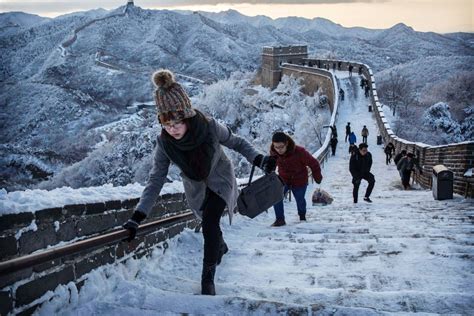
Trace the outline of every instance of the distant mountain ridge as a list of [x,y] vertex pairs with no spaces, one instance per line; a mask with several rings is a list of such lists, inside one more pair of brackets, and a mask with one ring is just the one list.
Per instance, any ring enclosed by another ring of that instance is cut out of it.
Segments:
[[[96,128],[129,117],[128,106],[151,101],[153,88],[149,79],[153,69],[169,68],[178,73],[210,82],[225,78],[234,72],[256,71],[260,67],[262,46],[275,45],[308,44],[310,55],[366,62],[377,73],[405,64],[416,67],[418,61],[436,57],[436,62],[447,63],[456,55],[458,61],[474,64],[473,34],[459,33],[448,35],[418,32],[401,23],[387,30],[373,30],[361,28],[345,28],[326,19],[281,18],[274,20],[264,16],[248,17],[235,11],[216,13],[192,12],[179,12],[164,10],[146,10],[136,6],[129,8],[124,16],[117,16],[95,22],[81,29],[66,55],[62,55],[59,45],[71,37],[74,30],[95,19],[123,11],[123,6],[109,12],[103,9],[73,13],[51,19],[20,13],[5,13],[0,15],[0,53],[2,57],[0,72],[0,98],[2,102],[1,119],[3,142],[0,146],[0,168],[5,174],[0,174],[0,181],[26,172],[26,164],[31,163],[30,153],[39,151],[47,153],[55,159],[42,158],[42,164],[51,164],[50,171],[69,164],[76,159],[81,161],[103,137],[90,131]],[[191,94],[198,92],[200,87],[180,79],[190,90]],[[130,132],[138,132],[141,126],[130,126]],[[446,67],[446,76],[458,70]],[[112,133],[103,136],[111,140],[118,135]],[[20,25],[11,28],[12,22]]]

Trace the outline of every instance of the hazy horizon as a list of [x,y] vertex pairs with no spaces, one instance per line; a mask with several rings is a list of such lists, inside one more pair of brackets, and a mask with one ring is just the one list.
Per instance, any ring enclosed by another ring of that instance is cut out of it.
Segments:
[[[462,32],[474,33],[473,12],[473,2],[469,0],[458,0],[450,1],[448,6],[444,0],[417,0],[413,1],[405,0],[304,0],[297,1],[273,0],[250,1],[244,2],[234,0],[219,1],[207,0],[202,1],[192,0],[161,0],[157,6],[157,1],[147,0],[134,0],[135,4],[145,9],[162,9],[218,12],[232,9],[248,16],[264,15],[273,19],[283,17],[296,16],[310,19],[318,17],[327,19],[347,27],[353,27],[357,26],[374,29],[385,29],[399,23],[404,23],[418,31],[443,33]],[[125,4],[127,0],[105,0],[100,2],[101,6],[97,8],[96,1],[86,0],[81,1],[25,0],[21,1],[13,0],[1,0],[0,7],[0,12],[20,11],[47,17],[53,17],[74,12],[102,8],[111,10]]]

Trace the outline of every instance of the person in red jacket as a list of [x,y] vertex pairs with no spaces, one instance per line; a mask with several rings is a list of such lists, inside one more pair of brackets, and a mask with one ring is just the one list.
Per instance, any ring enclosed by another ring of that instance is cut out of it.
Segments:
[[[318,160],[313,157],[305,148],[296,145],[293,139],[288,135],[282,132],[275,132],[272,138],[272,144],[270,148],[270,155],[277,159],[278,174],[282,179],[285,185],[285,195],[290,189],[295,197],[298,213],[301,221],[305,221],[306,207],[305,193],[308,185],[308,173],[307,166],[311,169],[314,180],[319,184],[322,180],[321,170]],[[271,226],[281,226],[286,225],[284,211],[283,201],[274,205],[276,220]]]

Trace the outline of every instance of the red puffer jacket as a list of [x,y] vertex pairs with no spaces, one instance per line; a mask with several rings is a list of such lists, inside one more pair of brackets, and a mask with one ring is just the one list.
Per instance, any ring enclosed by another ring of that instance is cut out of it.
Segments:
[[283,155],[279,155],[274,149],[272,145],[269,153],[277,159],[278,174],[283,180],[286,185],[294,187],[300,187],[308,184],[308,173],[307,166],[312,170],[312,176],[317,183],[321,182],[322,178],[320,166],[318,160],[313,157],[307,150],[300,146],[295,145],[291,139],[288,143],[288,147],[287,152]]

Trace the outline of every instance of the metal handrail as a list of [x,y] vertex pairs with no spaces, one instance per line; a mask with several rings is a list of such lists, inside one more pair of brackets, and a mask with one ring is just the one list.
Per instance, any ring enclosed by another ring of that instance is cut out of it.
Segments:
[[[30,267],[67,256],[79,253],[85,250],[91,250],[122,241],[130,235],[127,229],[120,229],[115,231],[83,240],[75,242],[71,244],[50,249],[37,253],[28,255],[2,262],[0,262],[0,275],[16,272]],[[179,220],[193,215],[191,211],[161,219],[141,225],[137,231],[137,235],[143,235],[158,228],[164,224]]]

